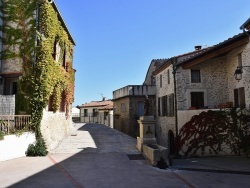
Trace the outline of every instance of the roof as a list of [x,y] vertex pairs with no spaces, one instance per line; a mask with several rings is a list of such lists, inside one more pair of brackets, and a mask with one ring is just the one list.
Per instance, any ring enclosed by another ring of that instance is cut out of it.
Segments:
[[[159,67],[167,61],[169,59],[153,59],[150,64],[146,75],[145,79],[143,83],[143,85],[147,85],[146,83],[148,78],[152,76],[153,72]],[[151,75],[149,75],[150,73]]]
[[[197,64],[206,60],[211,59],[216,57],[225,55],[227,53],[232,50],[249,42],[249,38],[247,34],[243,32],[233,36],[234,37],[229,38],[218,44],[207,48],[204,50],[198,53],[192,54],[189,56],[188,56],[181,61],[180,61],[176,64],[179,65],[183,66],[183,68],[187,68],[193,65]],[[248,34],[250,33],[248,32],[247,32]]]
[[59,10],[57,7],[56,3],[55,2],[54,0],[52,4],[52,5],[54,9],[55,9],[58,14],[58,17],[62,24],[62,25],[65,29],[71,41],[74,45],[76,45],[72,36],[71,33],[70,33],[68,28]]
[[[162,70],[166,69],[169,66],[176,61],[176,66],[182,66],[184,69],[209,59],[224,55],[233,49],[234,49],[249,42],[249,38],[248,36],[250,33],[250,31],[246,32],[240,33],[217,44],[210,47],[202,48],[204,49],[197,50],[180,55],[175,56],[171,58],[167,61],[154,72],[155,75],[159,74]],[[250,18],[249,20],[249,25],[250,23]]]
[[96,107],[96,108],[101,109],[112,109],[113,107],[113,101],[109,100],[106,100],[102,101],[92,101],[88,103],[84,104],[78,107],[81,108]]
[[201,53],[209,48],[210,47],[206,48],[205,48],[193,51],[179,55],[171,57],[172,58],[165,59],[164,63],[162,64],[155,70],[154,75],[156,75],[160,73],[162,71],[168,67],[175,61],[177,61],[177,64],[179,64],[179,63],[182,59],[180,58],[183,58],[187,56],[188,57],[190,57]]
[[245,28],[249,30],[250,28],[250,18],[244,23],[243,24],[240,28],[241,29],[245,29]]

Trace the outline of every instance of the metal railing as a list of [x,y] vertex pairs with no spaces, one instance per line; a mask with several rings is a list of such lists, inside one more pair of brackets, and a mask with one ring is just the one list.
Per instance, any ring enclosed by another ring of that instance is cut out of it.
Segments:
[[14,133],[18,131],[25,130],[30,131],[31,129],[31,123],[30,125],[31,119],[31,115],[0,115],[0,131],[1,131],[6,135],[14,134]]

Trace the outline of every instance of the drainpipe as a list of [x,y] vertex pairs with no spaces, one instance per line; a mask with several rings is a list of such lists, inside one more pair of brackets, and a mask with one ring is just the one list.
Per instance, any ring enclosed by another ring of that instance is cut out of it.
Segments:
[[[175,130],[176,137],[177,139],[178,133],[178,116],[177,101],[177,96],[176,81],[176,72],[177,68],[176,66],[177,60],[176,56],[175,58],[171,58],[171,63],[173,67],[173,71],[172,74],[173,72],[174,84],[174,102],[175,118],[175,126],[176,132]],[[176,147],[175,151],[176,149],[176,154],[177,156],[179,152],[178,151]]]

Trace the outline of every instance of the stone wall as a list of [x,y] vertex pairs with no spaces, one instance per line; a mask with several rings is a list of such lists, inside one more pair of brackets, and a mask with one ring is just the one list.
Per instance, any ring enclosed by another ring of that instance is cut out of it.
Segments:
[[242,53],[242,66],[250,66],[250,43],[248,43],[248,44],[235,49],[230,52],[227,56],[227,60],[229,64],[228,68],[227,66],[228,78],[228,88],[229,100],[232,101],[234,100],[234,89],[237,89],[241,87],[244,87],[245,91],[245,96],[246,108],[250,109],[250,86],[249,88],[250,80],[250,67],[243,68],[242,80],[239,81],[235,80],[234,76],[234,72],[237,66],[238,66],[237,61],[237,55],[240,53]]
[[[222,103],[230,102],[234,102],[234,89],[244,87],[245,93],[246,107],[249,108],[250,106],[250,87],[248,87],[250,82],[250,68],[243,68],[243,77],[241,81],[236,81],[234,77],[234,72],[238,66],[237,62],[237,55],[242,52],[243,66],[250,66],[250,44],[248,43],[247,45],[243,45],[231,51],[227,54],[223,56],[211,59],[190,68],[195,69],[200,69],[201,77],[201,83],[191,83],[191,69],[183,69],[179,66],[176,72],[177,94],[176,93],[177,98],[178,118],[179,122],[178,129],[179,129],[186,123],[182,121],[185,116],[185,110],[187,114],[191,111],[187,111],[191,106],[190,92],[204,92],[204,100],[205,106],[209,109],[218,109],[218,105]],[[156,75],[156,99],[174,92],[174,87],[172,69],[172,65],[171,65]],[[157,139],[158,143],[166,147],[168,146],[168,133],[171,129],[175,134],[175,117],[159,116],[157,113],[157,123],[156,127]],[[167,74],[168,68],[170,71],[170,84],[167,83]],[[160,87],[160,77],[162,74],[162,87]],[[156,103],[156,111],[158,108],[158,103]]]
[[67,119],[66,120],[65,113],[57,112],[56,113],[50,112],[44,110],[43,114],[43,118],[41,124],[41,130],[42,134],[47,146],[48,151],[50,151],[56,147],[61,142],[63,138],[69,134],[73,127],[73,123],[71,117],[70,117]]
[[[163,70],[163,71],[156,75],[156,99],[157,101],[159,97],[162,97],[174,93],[174,78],[172,73],[173,71],[173,67],[171,64],[170,66]],[[156,136],[158,144],[164,146],[164,147],[168,147],[169,143],[168,142],[168,134],[169,130],[172,130],[175,134],[175,117],[165,116],[159,116],[159,114],[157,113],[156,117],[157,122],[156,125]],[[160,78],[162,75],[162,87],[160,87]],[[158,102],[156,102],[156,113],[157,111],[158,112]],[[169,72],[170,83],[168,83],[168,74]]]

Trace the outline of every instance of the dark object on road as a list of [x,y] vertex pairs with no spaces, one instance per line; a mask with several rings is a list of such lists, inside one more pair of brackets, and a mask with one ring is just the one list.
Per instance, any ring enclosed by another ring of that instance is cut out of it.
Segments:
[[168,165],[167,164],[161,156],[160,161],[158,161],[156,167],[161,168],[159,169],[164,169],[168,168]]

